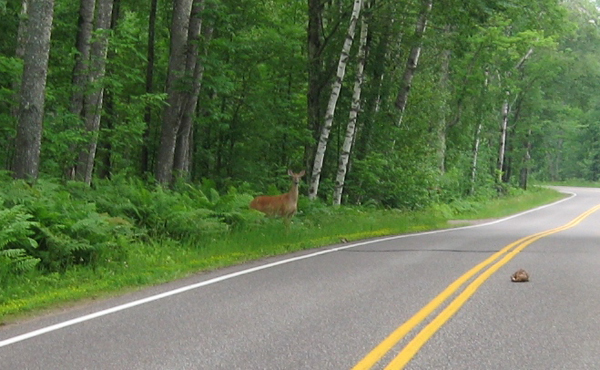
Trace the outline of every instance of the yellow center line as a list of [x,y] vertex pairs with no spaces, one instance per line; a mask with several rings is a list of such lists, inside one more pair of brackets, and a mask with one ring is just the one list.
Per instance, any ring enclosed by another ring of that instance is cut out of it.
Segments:
[[404,348],[385,369],[402,369],[441,326],[452,317],[487,279],[502,266],[509,262],[512,258],[526,247],[541,238],[573,227],[600,208],[599,204],[561,227],[534,234],[520,239],[508,245],[471,269],[451,284],[442,292],[412,317],[393,332],[360,361],[351,370],[369,369],[374,365],[404,337],[438,308],[465,283],[475,275],[502,256],[505,256],[479,276],[470,284],[429,324],[411,341]]

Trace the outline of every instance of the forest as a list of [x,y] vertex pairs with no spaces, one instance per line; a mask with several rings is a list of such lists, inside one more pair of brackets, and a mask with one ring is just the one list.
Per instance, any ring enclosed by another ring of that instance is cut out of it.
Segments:
[[600,9],[596,1],[584,0],[285,0],[79,0],[0,0],[0,205],[0,275],[40,267],[47,271],[62,271],[75,264],[97,264],[103,252],[105,261],[125,258],[118,247],[149,234],[173,238],[195,234],[212,235],[260,220],[246,208],[254,195],[284,192],[289,186],[288,170],[307,171],[299,190],[304,209],[342,205],[416,211],[437,204],[451,204],[467,198],[492,198],[531,183],[574,179],[597,181],[600,177]]

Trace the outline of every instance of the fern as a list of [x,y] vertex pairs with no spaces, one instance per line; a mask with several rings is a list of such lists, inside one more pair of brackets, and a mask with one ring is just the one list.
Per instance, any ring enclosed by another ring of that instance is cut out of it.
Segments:
[[226,233],[229,229],[227,225],[214,217],[214,213],[212,211],[204,209],[196,209],[198,210],[181,211],[175,212],[170,216],[166,225],[167,230],[170,235],[178,238],[192,236],[221,234]]
[[0,273],[20,273],[32,270],[39,263],[39,259],[28,254],[28,250],[32,250],[38,246],[35,240],[30,237],[33,233],[32,229],[38,225],[35,221],[31,221],[32,215],[25,213],[23,206],[13,206],[15,207],[4,209],[0,209]]
[[95,261],[94,254],[96,248],[85,239],[78,239],[71,237],[67,232],[65,225],[55,225],[50,227],[42,226],[39,228],[40,248],[36,251],[37,256],[41,259],[41,264],[44,269],[50,271],[64,271],[69,267],[76,264],[88,264]]

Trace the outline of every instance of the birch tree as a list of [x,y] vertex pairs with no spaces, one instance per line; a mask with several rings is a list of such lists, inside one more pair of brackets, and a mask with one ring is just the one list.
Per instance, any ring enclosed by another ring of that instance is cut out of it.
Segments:
[[[469,192],[472,196],[475,192],[475,188],[477,177],[477,170],[480,147],[481,139],[481,134],[483,123],[482,112],[478,116],[479,123],[478,121],[474,135],[472,152],[471,171],[471,175],[470,182],[471,186]],[[480,96],[480,100],[487,95],[487,91],[489,82],[489,73],[486,68],[484,81]]]
[[504,167],[504,163],[506,147],[507,129],[508,125],[509,109],[510,107],[508,98],[510,94],[507,90],[506,97],[502,105],[501,111],[500,134],[500,140],[498,162],[498,182],[502,182],[502,172]]
[[15,155],[13,167],[15,178],[32,180],[37,179],[39,173],[40,155],[44,110],[46,85],[51,32],[54,9],[54,0],[30,0],[29,5],[23,58],[24,62],[22,82],[20,90],[18,122],[15,146]]
[[[506,96],[502,105],[501,112],[500,137],[499,153],[498,160],[498,181],[501,182],[503,178],[503,173],[505,169],[505,161],[508,130],[507,132],[510,110],[511,106],[509,102],[510,91],[508,90],[505,92]],[[530,48],[524,56],[519,61],[513,69],[517,71],[521,71],[526,61],[529,59],[533,52],[533,48]],[[512,71],[508,71],[508,75],[510,75]]]
[[348,164],[351,151],[355,138],[356,127],[358,114],[360,110],[360,105],[362,86],[364,78],[364,68],[366,59],[368,28],[368,23],[363,15],[361,18],[361,27],[356,77],[354,85],[352,101],[347,128],[342,148],[340,155],[338,169],[336,177],[333,199],[333,205],[340,205],[342,196],[345,179],[348,168]]
[[362,6],[362,0],[355,0],[346,37],[342,49],[338,63],[336,77],[332,85],[332,89],[325,114],[325,121],[319,139],[312,170],[309,191],[309,199],[313,200],[317,197],[323,163],[329,136],[333,122],[336,107],[349,57],[349,53],[353,42],[356,26]]
[[411,48],[403,75],[400,89],[396,98],[395,105],[401,114],[397,124],[401,125],[404,113],[407,103],[410,90],[412,86],[412,81],[416,72],[422,47],[422,39],[427,26],[428,18],[432,8],[433,0],[423,0],[422,5],[422,9],[418,18],[415,29],[415,43]]
[[[441,75],[439,85],[440,96],[439,113],[440,117],[436,122],[432,124],[433,130],[436,134],[433,140],[436,142],[432,145],[436,150],[436,155],[438,164],[438,168],[441,174],[446,173],[446,164],[445,166],[447,143],[447,131],[448,127],[447,116],[447,112],[449,108],[448,100],[450,96],[449,90],[451,50],[447,49],[442,50],[441,67]],[[446,36],[449,32],[448,26],[445,31]]]

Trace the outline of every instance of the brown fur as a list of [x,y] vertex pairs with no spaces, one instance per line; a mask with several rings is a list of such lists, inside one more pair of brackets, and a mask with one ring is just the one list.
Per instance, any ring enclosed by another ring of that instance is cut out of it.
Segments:
[[517,271],[512,275],[511,276],[511,281],[516,282],[525,282],[529,281],[529,275],[525,270],[521,269],[520,269]]
[[288,173],[292,178],[292,186],[289,192],[287,193],[275,196],[259,196],[253,199],[249,206],[254,209],[264,213],[268,216],[283,217],[289,222],[290,218],[297,212],[298,189],[298,185],[301,177],[305,174],[304,170],[297,174],[289,170]]

